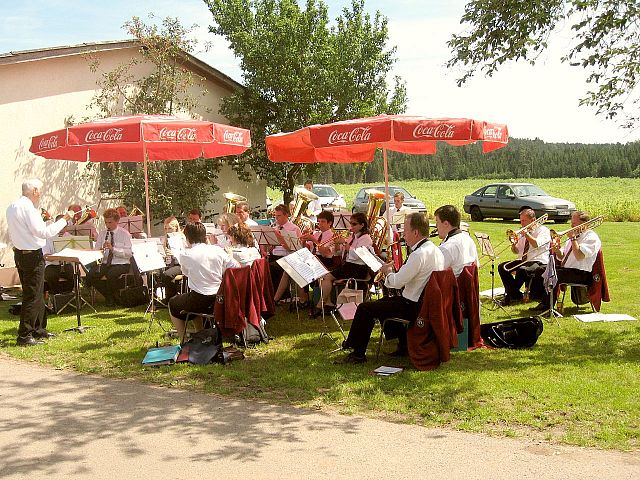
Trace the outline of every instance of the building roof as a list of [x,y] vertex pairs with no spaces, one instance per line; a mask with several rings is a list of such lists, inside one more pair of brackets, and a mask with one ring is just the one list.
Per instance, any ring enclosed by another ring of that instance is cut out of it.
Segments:
[[[62,57],[67,56],[80,55],[91,52],[139,48],[140,44],[137,40],[132,39],[128,40],[112,41],[86,43],[68,46],[61,46],[4,53],[0,53],[0,65],[4,65]],[[245,87],[225,74],[192,55],[183,51],[183,58],[185,63],[195,72],[210,80],[225,86],[231,90]]]

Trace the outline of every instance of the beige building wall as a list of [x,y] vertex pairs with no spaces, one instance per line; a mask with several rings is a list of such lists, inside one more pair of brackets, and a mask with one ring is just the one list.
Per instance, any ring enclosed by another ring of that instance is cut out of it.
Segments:
[[[76,122],[95,117],[97,112],[87,109],[96,88],[96,75],[89,70],[87,61],[82,54],[77,53],[15,62],[0,62],[0,118],[4,134],[0,143],[0,164],[3,180],[0,190],[0,243],[8,245],[0,249],[0,263],[13,267],[13,257],[9,243],[5,213],[7,206],[21,195],[21,184],[24,179],[39,178],[45,182],[45,191],[40,204],[53,215],[63,212],[65,207],[72,203],[96,205],[101,197],[96,176],[84,163],[44,159],[29,153],[31,137],[64,127],[65,118],[73,116]],[[246,196],[251,204],[264,206],[266,186],[264,182],[258,182],[255,178],[249,183],[241,181],[229,166],[224,166],[220,174],[217,184],[221,189],[213,199],[209,209],[216,211],[221,210],[222,201],[221,194],[230,191]],[[205,119],[223,123],[227,122],[218,112],[221,97],[230,94],[230,88],[215,79],[207,78],[204,83],[208,92],[201,100],[202,108],[197,112]],[[134,55],[138,55],[136,47],[104,50],[98,53],[102,69],[106,71],[129,60]],[[139,73],[143,73],[146,67],[138,66]],[[99,214],[105,206],[104,201],[100,206]],[[153,198],[150,205],[153,211]]]

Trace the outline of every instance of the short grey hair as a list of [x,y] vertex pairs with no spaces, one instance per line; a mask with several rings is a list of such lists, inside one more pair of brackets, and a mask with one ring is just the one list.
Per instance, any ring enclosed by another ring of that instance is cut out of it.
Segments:
[[22,184],[22,194],[25,195],[32,193],[34,189],[36,189],[41,190],[43,186],[43,182],[41,180],[37,179],[31,179],[24,181]]

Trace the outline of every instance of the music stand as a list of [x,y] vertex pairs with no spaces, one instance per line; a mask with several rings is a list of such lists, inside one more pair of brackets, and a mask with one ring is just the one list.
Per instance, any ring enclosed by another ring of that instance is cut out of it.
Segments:
[[150,315],[147,332],[149,332],[154,322],[157,322],[164,333],[166,331],[159,319],[155,315],[157,310],[156,305],[157,298],[155,290],[155,273],[166,268],[166,263],[164,258],[158,249],[158,239],[152,238],[142,242],[132,243],[132,253],[139,271],[147,275],[147,286],[150,290],[149,295],[149,303],[145,311],[143,319]]
[[548,315],[548,321],[557,320],[558,317],[564,317],[561,313],[554,308],[555,307],[554,296],[558,280],[556,268],[556,257],[554,252],[552,249],[549,254],[549,260],[547,268],[543,274],[545,288],[549,289],[549,309],[546,311],[539,314],[539,317],[543,318]]
[[341,210],[338,212],[334,212],[334,219],[333,228],[337,230],[350,230],[350,219],[352,214],[347,210]]
[[66,248],[55,254],[47,256],[47,260],[71,263],[73,265],[74,285],[74,298],[70,299],[60,310],[61,311],[75,299],[75,306],[77,322],[77,326],[66,329],[63,331],[76,331],[83,334],[89,328],[93,328],[90,326],[82,325],[81,321],[80,312],[82,306],[87,305],[97,313],[94,307],[81,296],[81,284],[80,280],[81,274],[80,266],[86,266],[87,264],[95,262],[102,258],[102,252],[94,250],[78,250],[70,248]]
[[129,232],[131,234],[137,234],[144,233],[143,228],[143,219],[142,215],[136,215],[134,216],[129,216],[121,217],[118,225]]
[[473,232],[481,249],[481,256],[485,256],[489,258],[491,265],[490,273],[491,277],[491,301],[494,307],[493,310],[499,308],[506,312],[506,311],[500,302],[494,294],[495,286],[495,260],[498,258],[492,245],[488,234],[477,232]]

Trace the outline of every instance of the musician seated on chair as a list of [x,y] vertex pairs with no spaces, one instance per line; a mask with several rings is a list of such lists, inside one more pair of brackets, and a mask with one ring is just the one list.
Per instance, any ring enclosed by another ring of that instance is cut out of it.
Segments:
[[518,255],[518,260],[500,263],[498,267],[498,272],[502,280],[505,290],[505,295],[502,304],[509,305],[523,300],[523,294],[519,291],[523,285],[527,286],[527,282],[531,282],[530,293],[531,298],[540,299],[544,297],[544,288],[542,282],[542,273],[549,260],[549,245],[551,238],[549,229],[543,225],[536,223],[536,213],[531,209],[523,209],[519,215],[521,227],[519,237],[510,239],[512,252]]
[[[568,237],[566,242],[561,249],[559,242],[551,242],[551,251],[555,256],[556,266],[557,284],[570,283],[590,285],[592,281],[592,269],[602,245],[600,238],[593,229],[588,229],[577,235]],[[577,211],[572,214],[570,227],[575,228],[591,219],[589,214],[584,211]],[[549,309],[550,304],[548,295],[543,297],[542,301],[534,310],[544,311]],[[556,299],[554,295],[554,304]]]
[[[180,338],[183,338],[186,327],[186,312],[205,313],[212,313],[214,304],[222,279],[224,272],[227,268],[232,268],[241,266],[226,251],[219,246],[205,243],[207,238],[205,226],[199,222],[186,224],[184,232],[188,246],[182,254],[178,253],[177,258],[182,268],[182,272],[188,277],[189,292],[172,297],[169,303],[169,312],[171,320]],[[202,329],[202,325],[197,325],[197,329]]]
[[354,278],[355,279],[367,279],[370,275],[370,269],[360,257],[355,253],[355,249],[359,247],[365,247],[373,251],[373,241],[369,233],[368,226],[368,219],[364,213],[359,212],[354,214],[350,218],[350,228],[351,234],[347,239],[339,237],[335,239],[335,243],[343,249],[343,253],[344,263],[320,279],[321,289],[322,295],[321,299],[317,304],[312,316],[316,316],[320,315],[322,307],[331,309],[335,307],[331,301],[331,293],[334,280]]
[[[404,237],[407,244],[412,247],[412,252],[397,273],[392,273],[392,263],[385,264],[381,270],[386,276],[384,283],[387,288],[402,289],[402,295],[386,297],[376,301],[362,303],[358,307],[347,339],[343,344],[343,348],[350,348],[354,350],[338,363],[362,363],[366,361],[366,350],[376,318],[380,320],[391,317],[397,317],[414,321],[420,311],[420,302],[423,292],[432,272],[444,269],[444,258],[442,253],[429,239],[429,223],[424,214],[418,212],[407,215],[404,224]],[[385,335],[388,339],[399,338],[399,345],[395,355],[407,355],[406,331],[403,326],[393,322],[385,324]]]
[[[68,293],[73,290],[74,282],[74,273],[72,264],[58,261],[52,261],[46,260],[46,256],[55,253],[53,239],[71,235],[63,230],[55,237],[47,238],[43,253],[45,256],[45,268],[44,272],[45,286],[45,296],[48,294],[54,294]],[[55,222],[64,217],[64,215],[56,215]],[[67,211],[74,211],[70,209]]]
[[442,241],[439,248],[443,254],[445,263],[444,268],[452,268],[454,274],[457,279],[465,266],[474,263],[479,266],[479,260],[476,245],[467,232],[460,228],[460,213],[456,207],[452,205],[444,205],[435,210],[436,225],[438,236]]
[[243,222],[230,226],[227,233],[230,240],[233,258],[242,266],[251,266],[255,260],[260,259],[261,255],[259,251],[255,246],[255,239],[248,225]]
[[222,234],[214,235],[210,235],[210,243],[216,244],[225,249],[231,247],[231,241],[228,232],[229,228],[233,225],[237,225],[240,221],[237,215],[233,213],[224,213],[219,215],[216,222],[219,228],[222,232]]
[[103,295],[108,306],[115,305],[119,292],[124,286],[124,280],[121,276],[128,273],[131,267],[130,260],[132,255],[131,244],[131,236],[129,232],[118,225],[120,217],[116,209],[110,208],[103,213],[106,230],[99,232],[96,244],[96,249],[103,250],[104,256],[101,264],[93,266],[87,274],[85,281],[88,286],[92,286]]
[[[311,200],[308,204],[306,212],[303,212],[303,215],[307,216],[314,224],[317,222],[317,217],[323,209],[319,198],[317,199]],[[303,185],[305,189],[313,193],[313,183],[311,180],[307,180]]]
[[334,216],[332,212],[327,210],[319,213],[317,217],[317,230],[311,233],[304,234],[300,237],[304,240],[307,240],[307,246],[317,257],[324,266],[331,271],[334,267],[334,259],[335,251],[333,239],[336,233],[331,229],[334,221]]
[[[396,191],[393,197],[393,203],[390,207],[390,218],[393,219],[393,216],[398,213],[411,209],[403,205],[405,198],[404,193],[400,191]],[[391,227],[394,232],[402,233],[402,225],[393,224]],[[384,213],[382,209],[380,215]]]
[[288,285],[288,276],[283,280],[284,273],[277,260],[291,253],[284,239],[280,233],[282,231],[286,231],[294,233],[299,237],[301,236],[301,229],[289,220],[290,210],[285,204],[279,204],[274,210],[276,224],[274,228],[277,237],[281,244],[274,246],[269,256],[270,271],[273,285],[278,286],[274,297],[275,301],[280,301]]
[[163,224],[165,233],[161,238],[161,241],[165,251],[166,268],[160,275],[160,283],[164,288],[164,300],[167,301],[177,294],[178,289],[175,280],[176,276],[182,275],[182,270],[168,243],[169,234],[175,234],[180,232],[180,226],[176,216],[170,216],[165,219]]
[[240,201],[236,203],[235,213],[240,222],[245,224],[250,227],[252,226],[256,226],[259,224],[251,218],[251,209],[247,201]]
[[202,220],[202,214],[200,210],[198,209],[193,209],[188,212],[186,219],[187,223],[192,223],[201,222]]
[[[72,211],[76,214],[69,220],[68,224],[69,226],[77,224],[83,216],[84,210],[79,204],[72,204],[68,206],[67,211]],[[83,225],[88,226],[90,230],[89,234],[91,241],[95,241],[97,237],[97,231],[94,224],[94,220],[91,218],[84,221]]]

